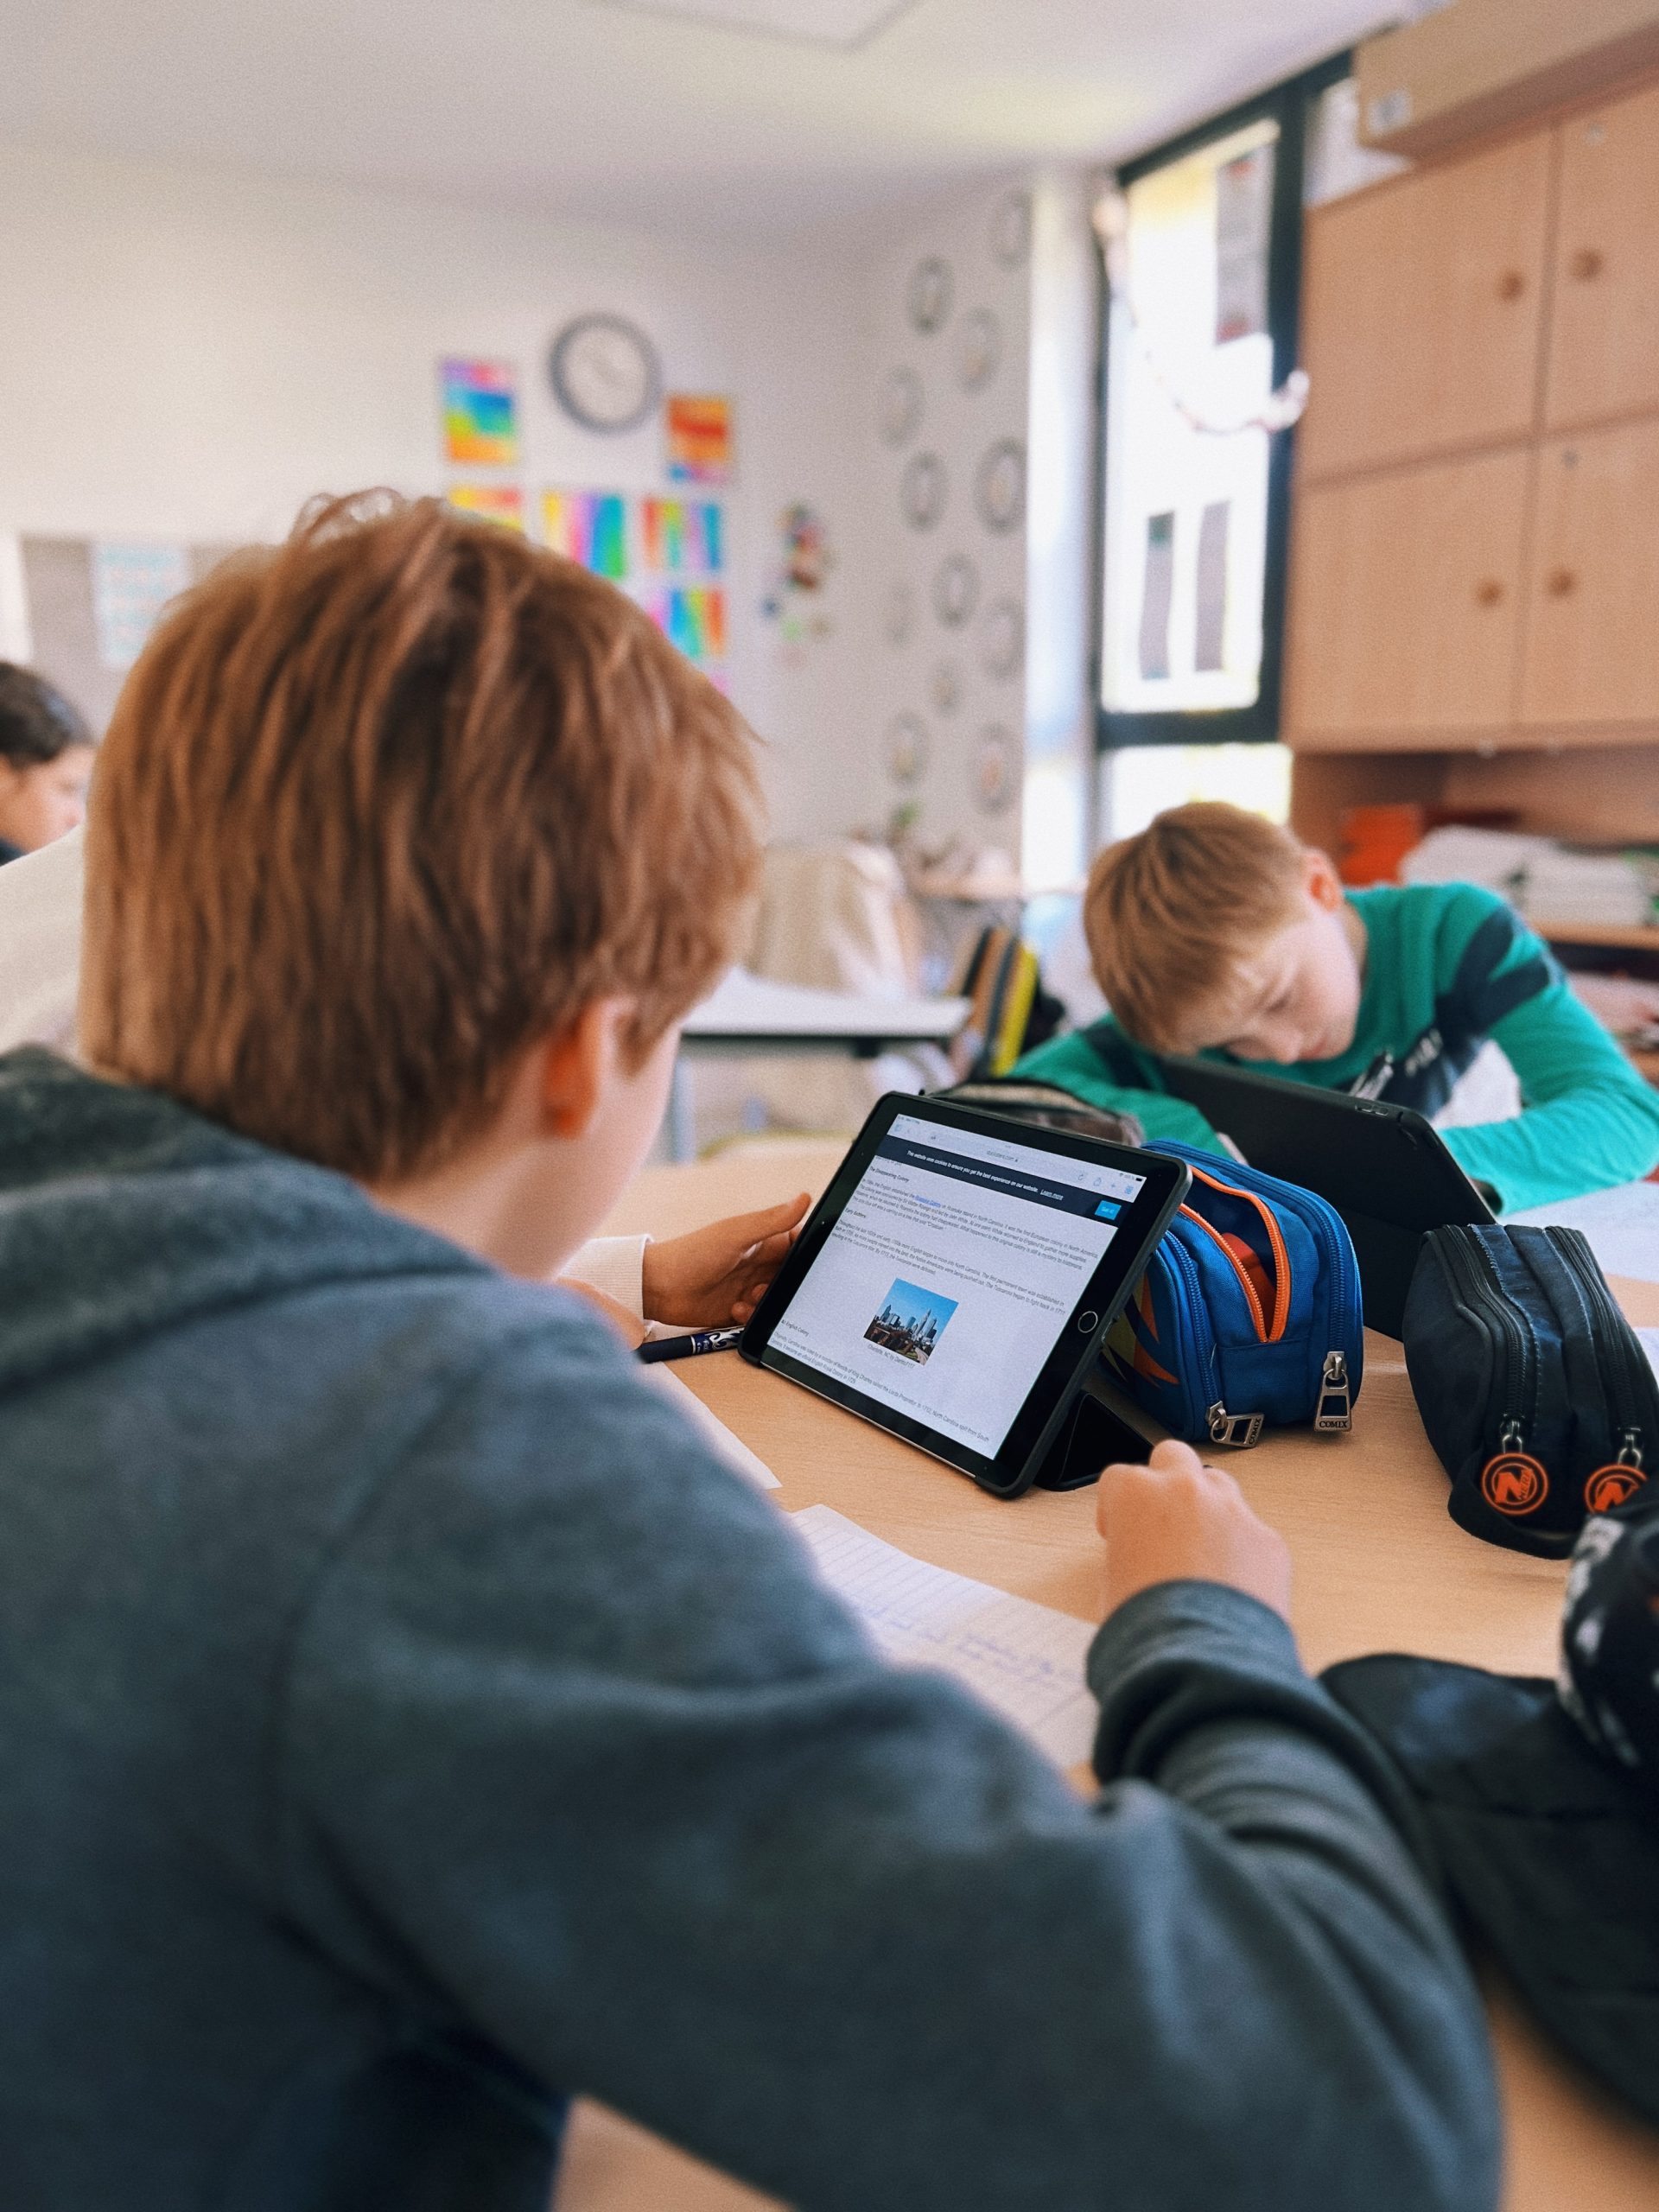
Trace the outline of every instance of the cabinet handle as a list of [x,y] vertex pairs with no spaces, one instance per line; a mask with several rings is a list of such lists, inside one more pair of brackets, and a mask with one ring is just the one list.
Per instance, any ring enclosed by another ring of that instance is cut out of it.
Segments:
[[1513,269],[1503,270],[1497,279],[1497,291],[1499,301],[1511,302],[1519,299],[1526,290],[1526,279],[1522,272]]
[[1548,594],[1555,599],[1567,599],[1577,589],[1578,579],[1574,572],[1564,567],[1557,567],[1549,571],[1545,581],[1545,588]]
[[1586,247],[1574,251],[1569,264],[1571,275],[1578,281],[1591,282],[1601,273],[1605,266],[1604,255],[1597,249]]
[[1504,597],[1504,586],[1501,581],[1489,577],[1478,581],[1474,588],[1474,598],[1477,604],[1483,607],[1492,607],[1500,604]]

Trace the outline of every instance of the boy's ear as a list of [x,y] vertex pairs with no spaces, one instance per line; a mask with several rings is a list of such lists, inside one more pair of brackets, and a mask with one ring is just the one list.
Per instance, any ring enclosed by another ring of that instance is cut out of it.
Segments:
[[1341,908],[1345,894],[1335,866],[1329,855],[1318,849],[1309,848],[1304,852],[1305,889],[1316,906],[1327,912],[1337,912]]
[[540,1046],[539,1104],[543,1133],[569,1141],[583,1137],[596,1120],[622,1060],[622,1041],[633,1010],[632,1001],[624,997],[605,997],[588,1002],[565,1028]]

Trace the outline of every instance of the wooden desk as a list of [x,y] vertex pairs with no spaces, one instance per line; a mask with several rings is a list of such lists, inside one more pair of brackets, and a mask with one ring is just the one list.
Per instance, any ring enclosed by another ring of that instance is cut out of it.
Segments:
[[[1446,1483],[1420,1427],[1397,1343],[1370,1334],[1356,1430],[1345,1439],[1288,1433],[1225,1459],[1258,1510],[1286,1536],[1294,1560],[1294,1626],[1310,1669],[1371,1650],[1407,1650],[1516,1673],[1553,1672],[1564,1568],[1491,1548],[1458,1529],[1446,1514]],[[1101,1551],[1094,1529],[1094,1492],[1033,1493],[1013,1505],[992,1498],[942,1465],[788,1382],[725,1356],[684,1364],[677,1371],[777,1474],[785,1510],[823,1501],[915,1555],[1083,1617],[1099,1617]],[[1623,2116],[1542,2046],[1500,1992],[1491,2005],[1510,2146],[1506,2212],[1651,2212],[1659,2202],[1659,2140]],[[579,2113],[559,2197],[559,2212],[753,2212],[765,2202],[594,2107]],[[841,1156],[839,1147],[798,1145],[641,1175],[608,1225],[619,1232],[668,1233],[824,1183]],[[1659,1322],[1659,1284],[1618,1284],[1625,1309],[1643,1325]]]

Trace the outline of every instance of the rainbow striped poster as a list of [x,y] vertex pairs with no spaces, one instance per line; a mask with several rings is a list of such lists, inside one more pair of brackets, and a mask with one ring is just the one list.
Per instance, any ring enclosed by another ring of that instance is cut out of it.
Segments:
[[620,493],[550,490],[544,493],[543,501],[543,535],[547,546],[600,575],[618,582],[627,580],[631,566],[626,499]]
[[464,513],[524,532],[526,528],[523,491],[517,485],[479,482],[451,485],[447,496],[448,504]]
[[448,358],[441,363],[442,402],[446,455],[450,463],[469,466],[516,467],[520,454],[515,370],[510,364]]
[[642,503],[642,530],[645,567],[661,575],[714,575],[724,569],[721,510],[717,503],[647,497]]
[[724,592],[718,586],[696,586],[688,588],[671,587],[653,591],[645,601],[647,610],[671,642],[687,658],[700,665],[723,660],[726,652],[726,613]]

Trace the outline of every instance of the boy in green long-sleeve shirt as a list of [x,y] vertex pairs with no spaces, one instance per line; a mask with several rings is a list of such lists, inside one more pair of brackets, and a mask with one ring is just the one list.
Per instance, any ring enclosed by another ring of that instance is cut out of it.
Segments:
[[1659,1161],[1659,1099],[1571,989],[1545,947],[1497,895],[1467,883],[1344,891],[1328,858],[1262,818],[1226,804],[1199,803],[1173,810],[1098,857],[1085,895],[1084,923],[1096,975],[1113,1012],[1088,1030],[1054,1039],[1024,1058],[1017,1072],[1052,1081],[1094,1103],[1136,1114],[1150,1135],[1214,1145],[1217,1134],[1197,1109],[1166,1091],[1153,1052],[1193,1053],[1331,1090],[1349,1090],[1386,1060],[1387,1077],[1375,1095],[1437,1116],[1487,1039],[1500,1046],[1519,1080],[1523,1109],[1518,1117],[1444,1130],[1445,1141],[1463,1166],[1509,1212],[1644,1177]]

